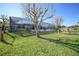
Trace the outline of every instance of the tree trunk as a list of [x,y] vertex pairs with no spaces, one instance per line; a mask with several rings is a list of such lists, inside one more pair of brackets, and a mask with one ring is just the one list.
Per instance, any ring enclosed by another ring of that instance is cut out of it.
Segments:
[[0,35],[0,41],[3,41],[4,38],[3,37],[4,35],[2,34],[4,34],[1,30]]
[[59,34],[59,29],[58,32],[58,41],[60,39]]
[[59,34],[59,29],[58,31],[58,36]]
[[38,37],[40,37],[40,25],[38,25]]
[[39,34],[39,27],[37,25],[35,32],[36,30],[36,37],[37,37],[41,36]]
[[0,37],[0,41],[3,41],[4,39],[4,33],[5,29],[4,31],[4,25],[3,25],[1,30]]
[[1,41],[1,30],[0,32],[0,43]]
[[39,32],[39,26],[37,25],[33,26],[35,27],[35,33],[36,37],[40,37]]

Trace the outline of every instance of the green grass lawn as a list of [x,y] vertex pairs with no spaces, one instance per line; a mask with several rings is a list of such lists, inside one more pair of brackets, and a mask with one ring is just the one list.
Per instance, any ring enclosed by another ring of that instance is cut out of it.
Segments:
[[[77,35],[71,35],[62,33],[61,32],[59,36],[57,33],[47,33],[49,34],[44,34],[40,36],[42,37],[38,38],[34,36],[31,36],[23,37],[16,34],[10,34],[16,36],[16,39],[13,44],[13,45],[6,44],[4,43],[0,43],[0,56],[78,56],[79,54],[79,36]],[[5,35],[5,41],[10,42],[12,42],[13,40],[9,35]],[[59,37],[59,41],[58,39]]]

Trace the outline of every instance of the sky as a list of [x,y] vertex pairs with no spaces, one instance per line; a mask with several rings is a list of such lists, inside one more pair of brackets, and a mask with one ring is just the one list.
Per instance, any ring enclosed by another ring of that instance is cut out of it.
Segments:
[[[53,13],[53,8],[55,11],[54,16],[57,17],[61,17],[62,16],[64,20],[63,25],[68,26],[70,26],[78,23],[76,22],[79,22],[79,4],[77,3],[57,3],[53,4],[46,4],[48,5],[49,11],[48,16],[50,12],[51,16]],[[9,16],[22,17],[23,17],[21,6],[21,4],[17,3],[0,3],[0,15],[3,14]],[[50,19],[45,22],[53,23],[54,22],[54,18]],[[47,5],[43,4],[41,5],[44,7]]]
[[55,5],[56,13],[55,15],[58,16],[62,16],[64,19],[64,23],[62,24],[70,26],[71,25],[77,24],[78,21],[79,23],[79,4],[76,3],[72,4],[74,3],[67,4],[69,3],[63,4],[65,3],[61,4],[57,4]]

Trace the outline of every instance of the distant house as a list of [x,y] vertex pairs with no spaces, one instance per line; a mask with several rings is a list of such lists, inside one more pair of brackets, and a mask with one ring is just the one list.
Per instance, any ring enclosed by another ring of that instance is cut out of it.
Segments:
[[[27,29],[28,28],[32,29],[33,32],[34,28],[34,24],[31,20],[23,18],[17,17],[12,17],[14,16],[10,17],[9,16],[10,22],[10,30],[11,32],[20,30],[24,30],[26,28]],[[42,22],[44,23],[41,24],[40,31],[52,31],[52,25],[49,23]]]

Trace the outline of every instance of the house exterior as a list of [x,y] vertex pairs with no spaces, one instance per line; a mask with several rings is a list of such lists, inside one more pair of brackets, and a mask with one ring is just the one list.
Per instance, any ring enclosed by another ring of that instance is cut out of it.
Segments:
[[[32,21],[28,19],[17,17],[12,17],[14,16],[10,17],[9,16],[10,22],[10,32],[21,30],[25,30],[23,29],[27,28],[25,29],[30,28],[33,32],[34,30],[34,25]],[[40,31],[52,31],[52,25],[48,23],[45,23],[45,22],[41,24]]]

